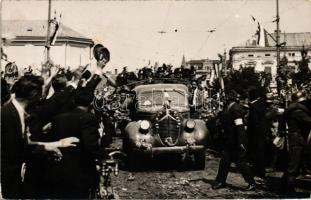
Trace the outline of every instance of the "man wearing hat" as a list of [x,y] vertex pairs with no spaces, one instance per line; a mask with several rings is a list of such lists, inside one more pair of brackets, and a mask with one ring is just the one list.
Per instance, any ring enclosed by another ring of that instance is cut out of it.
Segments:
[[287,191],[294,191],[295,180],[299,173],[300,166],[302,162],[306,162],[309,170],[311,166],[311,146],[307,144],[307,139],[311,129],[311,115],[310,111],[306,106],[306,98],[302,92],[297,92],[292,95],[292,102],[286,110],[284,114],[288,127],[288,140],[289,150],[288,157],[289,161],[288,162],[288,166],[287,170],[285,174],[286,181],[287,187],[288,185]]

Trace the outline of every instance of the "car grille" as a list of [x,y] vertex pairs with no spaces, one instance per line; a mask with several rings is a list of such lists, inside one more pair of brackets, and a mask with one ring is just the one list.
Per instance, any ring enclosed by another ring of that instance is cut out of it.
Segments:
[[165,119],[164,119],[157,124],[159,124],[158,133],[163,144],[167,145],[168,146],[174,146],[178,138],[180,133],[180,129],[178,126],[178,122],[173,119],[169,117]]

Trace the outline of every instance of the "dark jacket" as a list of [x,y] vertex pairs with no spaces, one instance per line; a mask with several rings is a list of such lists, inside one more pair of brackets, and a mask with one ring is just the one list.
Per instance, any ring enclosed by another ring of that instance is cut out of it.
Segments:
[[[75,89],[75,88],[71,86],[67,86],[63,91],[57,92],[50,98],[45,100],[42,104],[37,106],[32,112],[31,118],[30,131],[32,135],[31,138],[34,141],[43,141],[47,142],[54,141],[58,140],[60,136],[55,134],[54,130],[53,130],[46,134],[42,134],[42,127],[53,120],[54,117],[63,113],[71,112],[76,106],[74,100],[74,96],[79,88]],[[25,176],[25,180],[23,186],[25,197],[30,198],[48,198],[52,197],[50,191],[50,181],[49,166],[53,166],[55,164],[54,157],[51,152],[32,150],[28,155],[26,160],[27,168]],[[100,80],[100,76],[96,75],[95,74],[86,86],[88,91],[93,91],[96,86]],[[66,124],[68,129],[68,126],[75,126],[75,123],[70,123],[70,125]],[[93,95],[93,92],[88,92],[87,95]]]
[[310,131],[311,127],[311,114],[307,107],[301,103],[293,103],[289,105],[284,114],[285,119],[288,125],[288,134],[291,135],[299,135],[303,137],[306,140]]
[[[67,112],[73,110],[76,106],[74,100],[74,96],[76,91],[80,89],[79,86],[76,90],[73,86],[67,86],[63,91],[57,92],[50,98],[45,100],[41,105],[39,105],[34,109],[31,112],[30,132],[32,133],[32,140],[39,141],[50,141],[49,135],[42,136],[42,127],[46,125],[47,123],[51,122],[53,117],[59,114]],[[97,85],[101,79],[98,75],[94,75],[91,79],[86,85],[87,91],[94,91]],[[93,92],[88,93],[88,95],[92,95],[90,98],[94,97],[93,96]]]
[[245,147],[247,144],[247,139],[246,134],[244,129],[243,118],[243,110],[239,104],[235,102],[233,102],[224,108],[222,119],[222,123],[224,131],[224,141],[225,147],[230,148],[234,148],[234,149],[238,148],[242,143]]
[[12,102],[1,108],[1,176],[2,196],[5,198],[20,198],[21,190],[21,169],[23,161],[24,141],[22,135],[22,128],[18,112]]
[[254,103],[251,103],[250,106],[249,117],[247,127],[247,133],[250,139],[251,140],[255,142],[259,140],[263,142],[269,130],[268,125],[269,123],[266,114],[266,106],[264,101],[260,98],[259,99],[254,101]]
[[28,112],[32,113],[31,114],[30,125],[31,139],[35,141],[49,141],[48,136],[46,135],[42,136],[42,129],[47,123],[51,122],[52,118],[56,115],[73,109],[75,107],[73,99],[75,92],[75,88],[71,86],[67,86],[63,91],[55,93],[51,98],[45,100],[39,105],[38,105]]
[[104,151],[100,146],[99,142],[98,121],[93,114],[81,110],[77,108],[70,112],[58,115],[59,116],[54,117],[52,124],[53,124],[52,131],[55,135],[55,141],[67,137],[78,137],[80,140],[76,147],[69,147],[61,149],[63,156],[61,161],[48,166],[48,171],[50,179],[51,195],[48,197],[63,198],[86,198],[88,194],[89,189],[93,187],[98,182],[98,178],[95,166],[95,159],[98,159],[104,156]]

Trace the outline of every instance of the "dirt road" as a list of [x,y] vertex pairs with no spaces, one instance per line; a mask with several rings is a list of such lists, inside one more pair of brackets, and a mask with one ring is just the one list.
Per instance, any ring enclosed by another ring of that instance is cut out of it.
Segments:
[[187,169],[187,166],[181,167],[179,162],[177,162],[169,158],[156,159],[149,165],[143,167],[145,168],[137,172],[131,172],[125,169],[121,170],[118,176],[113,178],[113,185],[116,192],[121,199],[174,199],[185,198],[196,199],[219,198],[305,198],[311,198],[311,180],[299,178],[296,190],[298,191],[296,194],[292,195],[285,194],[282,190],[281,181],[282,172],[277,172],[269,173],[266,183],[257,179],[256,180],[258,187],[255,191],[244,191],[243,189],[246,185],[243,179],[234,166],[229,174],[227,182],[228,186],[227,188],[217,190],[213,190],[211,186],[214,182],[218,168],[219,158],[207,153],[206,160],[206,165],[205,170],[195,170]]

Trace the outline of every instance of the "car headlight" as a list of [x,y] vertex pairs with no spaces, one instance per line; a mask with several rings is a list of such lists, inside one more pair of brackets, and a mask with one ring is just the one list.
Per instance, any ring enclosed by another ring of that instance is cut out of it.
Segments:
[[149,131],[150,127],[151,126],[149,121],[146,120],[142,120],[140,123],[140,131],[143,133],[147,133]]
[[185,127],[187,132],[192,132],[194,129],[196,124],[194,120],[192,119],[188,119],[186,122],[186,127]]

